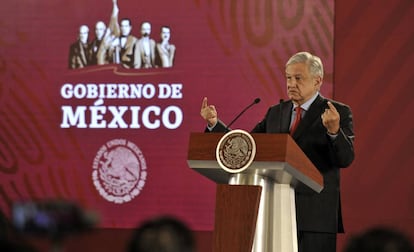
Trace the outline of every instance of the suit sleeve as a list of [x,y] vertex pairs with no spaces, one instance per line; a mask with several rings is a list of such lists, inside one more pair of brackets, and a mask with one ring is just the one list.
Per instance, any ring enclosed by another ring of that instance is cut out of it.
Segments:
[[348,106],[344,106],[340,108],[341,123],[340,121],[340,130],[338,135],[335,139],[331,141],[331,146],[333,158],[334,163],[339,167],[348,167],[353,161],[355,156],[353,144],[354,138],[353,126],[352,113]]
[[219,119],[217,123],[211,131],[206,127],[204,132],[208,133],[209,132],[213,132],[217,133],[222,132],[226,132],[227,130],[227,126],[221,121]]

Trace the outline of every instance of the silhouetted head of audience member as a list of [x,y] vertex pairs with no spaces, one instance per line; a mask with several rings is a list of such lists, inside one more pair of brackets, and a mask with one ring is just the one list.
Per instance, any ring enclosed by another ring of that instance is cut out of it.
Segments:
[[0,237],[2,237],[6,236],[7,232],[7,219],[6,217],[1,210],[0,208]]
[[5,216],[1,210],[0,211],[0,251],[15,252],[38,252],[35,248],[28,244],[26,240],[17,233],[16,233],[7,217]]
[[409,238],[399,231],[395,230],[391,228],[383,227],[373,227],[364,232],[354,236],[350,238],[346,244],[343,252],[414,252],[413,247],[411,243]]
[[192,231],[183,222],[176,218],[169,216],[160,216],[146,221],[137,227],[134,231],[127,248],[127,252],[195,252],[195,240]]

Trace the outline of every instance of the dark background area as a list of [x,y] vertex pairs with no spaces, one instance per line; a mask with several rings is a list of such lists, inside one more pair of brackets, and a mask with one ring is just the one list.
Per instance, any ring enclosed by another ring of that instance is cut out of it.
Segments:
[[414,195],[412,146],[414,138],[412,111],[414,103],[412,98],[414,75],[411,68],[414,57],[414,35],[412,27],[414,12],[414,2],[408,0],[392,1],[375,1],[337,0],[335,8],[335,45],[334,98],[350,105],[353,109],[356,139],[356,159],[350,169],[342,170],[342,203],[346,234],[339,236],[339,249],[349,236],[373,226],[382,225],[393,227],[410,235],[414,239]]

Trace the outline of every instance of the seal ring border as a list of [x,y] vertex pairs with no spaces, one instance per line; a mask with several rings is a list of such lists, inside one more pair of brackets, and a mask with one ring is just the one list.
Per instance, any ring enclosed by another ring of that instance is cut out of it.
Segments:
[[[107,152],[119,146],[126,148],[132,152],[135,156],[140,166],[139,171],[140,175],[136,184],[130,191],[123,195],[119,196],[114,195],[107,191],[98,177],[100,172],[101,167],[98,163],[95,168],[95,164],[92,165],[92,178],[93,184],[101,197],[102,197],[109,202],[118,204],[122,204],[131,201],[140,194],[144,187],[146,182],[146,174],[145,178],[142,178],[142,174],[147,172],[148,167],[147,166],[145,157],[139,146],[130,140],[122,138],[116,138],[106,142],[106,143],[102,145],[94,159],[94,163],[97,157],[101,158],[105,152]],[[108,147],[108,144],[118,140],[126,141],[122,144],[114,144]],[[100,152],[105,146],[105,151]]]
[[[224,135],[222,136],[217,145],[216,150],[216,159],[218,163],[221,168],[229,173],[239,173],[245,170],[250,166],[254,159],[256,154],[256,144],[254,139],[251,134],[244,130],[240,129],[236,129],[230,131]],[[252,153],[251,153],[249,161],[242,167],[238,169],[230,169],[224,165],[220,158],[220,148],[222,144],[228,137],[230,135],[237,133],[242,134],[248,137],[251,142],[252,146]]]

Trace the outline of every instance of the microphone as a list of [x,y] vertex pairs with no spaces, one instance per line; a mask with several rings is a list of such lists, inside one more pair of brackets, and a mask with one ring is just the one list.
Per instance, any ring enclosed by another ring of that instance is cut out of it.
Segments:
[[261,100],[260,98],[256,98],[255,100],[237,115],[226,127],[226,132],[230,131],[230,127],[241,115],[251,107],[256,104],[260,102]]

